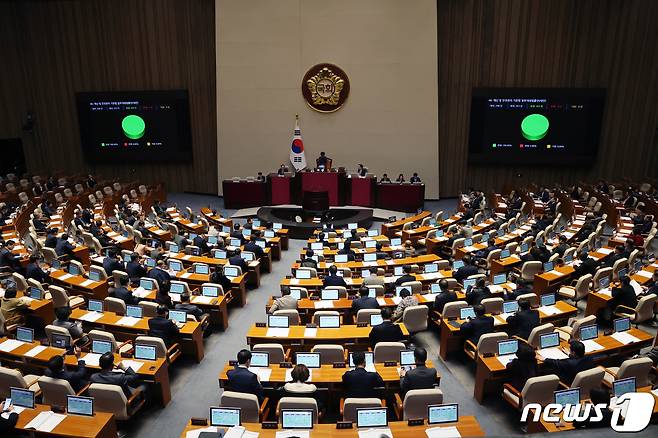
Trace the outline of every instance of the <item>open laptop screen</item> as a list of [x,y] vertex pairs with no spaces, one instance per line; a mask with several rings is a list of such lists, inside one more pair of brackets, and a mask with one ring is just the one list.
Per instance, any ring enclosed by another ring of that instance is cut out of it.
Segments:
[[240,408],[210,407],[210,420],[211,426],[222,426],[226,427],[235,426],[239,426],[241,423],[240,412]]
[[387,408],[357,408],[357,428],[374,427],[384,427],[388,425],[387,416]]
[[458,421],[458,404],[454,403],[453,404],[431,405],[428,406],[428,424],[438,424],[456,422]]

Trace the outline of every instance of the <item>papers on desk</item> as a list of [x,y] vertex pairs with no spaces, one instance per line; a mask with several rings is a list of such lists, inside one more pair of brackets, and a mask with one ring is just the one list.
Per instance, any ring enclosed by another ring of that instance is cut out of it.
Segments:
[[559,271],[554,269],[552,270],[545,273],[547,273],[556,276],[560,276],[564,275]]
[[309,327],[305,328],[304,337],[307,338],[312,338],[317,336],[317,328],[307,328]]
[[610,248],[600,248],[596,251],[606,255],[607,255],[611,254],[614,250]]
[[502,321],[494,316],[494,325],[495,327],[498,326],[505,324],[505,323],[506,322]]
[[39,345],[34,347],[23,355],[30,357],[34,357],[46,349],[48,347]]
[[444,278],[444,275],[440,272],[433,272],[435,273],[423,274],[422,273],[422,278],[426,280],[431,280],[440,279]]
[[610,297],[612,297],[612,293],[610,288],[605,288],[607,289],[601,289],[596,293]]
[[171,293],[170,291],[169,295],[172,301],[173,302],[177,302],[175,303],[181,302],[181,294]]
[[188,254],[186,255],[185,255],[181,258],[184,260],[188,260],[193,256]]
[[140,286],[135,289],[132,290],[133,297],[134,296],[138,298],[144,298],[150,294],[150,291],[145,290],[145,289]]
[[572,238],[575,234],[574,232],[565,232],[561,234],[563,235],[563,236],[568,239]]
[[379,298],[376,298],[379,306],[386,306],[386,299],[381,297],[377,297]]
[[[26,408],[19,406],[13,405],[13,412],[20,414],[23,410],[27,409]],[[0,416],[5,419],[9,419],[11,412],[3,412]]]
[[465,246],[462,248],[464,251],[471,252],[475,251],[478,249],[473,245],[469,246]]
[[189,272],[187,272],[182,274],[179,276],[182,278],[188,278],[193,274]]
[[461,437],[461,436],[456,426],[451,426],[449,427],[435,427],[426,429],[425,431],[428,438],[442,438]]
[[287,337],[289,334],[289,328],[273,328],[271,327],[267,329],[266,336],[269,337]]
[[90,322],[94,322],[101,318],[103,315],[103,313],[99,312],[92,311],[88,311],[87,313],[79,318],[77,319],[84,321]]
[[12,339],[7,339],[9,340],[6,340],[0,344],[0,351],[5,352],[10,352],[19,347],[25,344],[24,342]]
[[633,288],[634,292],[635,292],[636,296],[641,294],[644,292],[641,285],[636,281],[635,280],[631,280],[630,284]]
[[88,353],[83,357],[80,359],[84,360],[86,365],[97,366],[99,366],[99,361],[101,354],[93,353]]
[[41,432],[52,432],[57,425],[67,416],[62,414],[57,414],[51,411],[46,411],[40,413],[34,418],[26,425],[25,424],[25,429],[34,429]]
[[546,315],[555,315],[561,313],[559,309],[553,305],[549,306],[541,306],[537,309]]
[[252,367],[248,368],[248,370],[257,375],[259,380],[262,382],[269,382],[272,371],[272,369],[267,367]]
[[145,363],[137,361],[125,359],[120,362],[126,367],[127,367],[131,368],[134,372],[138,372],[139,370],[144,364]]
[[366,267],[371,267],[378,266],[378,263],[376,262],[363,262],[363,266]]
[[290,285],[298,285],[300,284],[299,279],[295,278],[293,278],[289,280]]
[[208,296],[207,296],[194,296],[191,301],[194,303],[207,304],[211,304],[212,300],[216,298]]
[[636,275],[638,275],[644,278],[648,278],[647,279],[652,277],[653,273],[645,270],[642,270],[636,273]]
[[492,294],[499,293],[504,291],[504,289],[502,286],[498,285],[489,285],[488,288]]
[[64,281],[72,277],[73,277],[73,275],[66,273],[61,275],[58,278],[59,280]]
[[[285,374],[285,382],[292,382],[292,380],[293,380],[291,375],[292,369],[286,369]],[[309,367],[308,372],[309,370],[309,375],[308,382],[310,382],[312,381],[313,369],[310,369]]]
[[129,317],[125,316],[127,317],[123,317],[116,322],[117,325],[128,326],[135,326],[140,320],[139,318]]
[[[379,428],[375,429],[358,430],[358,438],[380,438],[384,437],[392,438],[393,436],[392,431],[388,428]],[[279,438],[278,433],[277,434],[277,438]]]
[[395,296],[391,298],[395,305],[397,305],[402,301],[402,297]]
[[580,226],[584,225],[584,220],[575,220],[571,223],[574,225],[580,225]]
[[505,366],[514,359],[516,358],[516,354],[509,354],[507,355],[497,355],[496,357],[499,362],[504,366]]
[[610,336],[619,342],[625,345],[638,342],[640,341],[638,338],[626,332],[615,332]]
[[560,348],[556,347],[547,348],[538,350],[538,353],[545,359],[557,359],[555,360],[563,359],[567,359],[568,355],[563,352]]
[[314,308],[317,309],[323,309],[334,308],[334,304],[333,301],[329,300],[320,300],[322,301],[318,301],[314,302]]
[[605,348],[593,340],[589,339],[591,340],[587,340],[581,342],[585,345],[586,354],[594,351],[598,351],[603,349]]

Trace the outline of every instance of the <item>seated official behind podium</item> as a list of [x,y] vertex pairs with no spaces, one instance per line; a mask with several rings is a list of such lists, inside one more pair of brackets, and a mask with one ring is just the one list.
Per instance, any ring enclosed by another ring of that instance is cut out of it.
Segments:
[[401,172],[396,180],[397,183],[401,183],[405,182],[404,176]]
[[[129,398],[136,392],[140,392],[145,393],[146,389],[146,385],[140,384],[139,377],[131,367],[127,367],[121,362],[115,366],[114,361],[114,354],[111,352],[105,352],[99,359],[99,364],[101,371],[91,375],[90,382],[95,383],[114,385],[121,387],[126,397]],[[119,371],[113,371],[116,367]]]
[[287,170],[285,164],[281,164],[277,172],[277,175],[280,176],[284,176]]
[[466,339],[472,342],[476,346],[482,334],[493,332],[494,324],[494,317],[485,315],[485,309],[483,305],[480,304],[473,307],[476,317],[462,324],[460,328],[462,336]]
[[353,300],[351,304],[351,311],[355,316],[359,310],[368,309],[378,309],[379,305],[376,298],[372,297],[369,297],[369,291],[367,287],[364,286],[359,289],[359,298]]
[[441,279],[438,284],[439,284],[440,291],[437,295],[434,302],[433,307],[434,310],[440,313],[442,313],[446,303],[457,301],[457,294],[453,291],[449,290],[449,282],[445,279]]
[[373,327],[372,328],[369,335],[369,339],[370,345],[374,348],[378,342],[398,342],[403,340],[404,338],[403,332],[398,324],[394,324],[391,320],[392,313],[390,308],[386,307],[381,310],[381,314],[383,322],[380,324]]
[[391,181],[387,174],[385,173],[384,173],[381,178],[379,182],[382,183],[391,183]]
[[168,314],[168,310],[166,306],[160,304],[157,308],[157,316],[149,319],[148,322],[150,336],[162,338],[168,348],[180,339],[180,334],[178,326],[171,320],[167,318]]
[[343,277],[337,275],[337,268],[334,264],[329,267],[329,274],[324,278],[323,283],[323,287],[334,286],[340,286],[347,287],[347,284],[343,278]]
[[586,350],[584,344],[578,340],[572,340],[569,342],[570,348],[570,353],[568,358],[564,359],[545,359],[544,364],[555,371],[555,373],[560,377],[560,381],[570,386],[575,377],[579,372],[594,368],[595,365],[591,358],[585,355]]
[[511,333],[523,339],[527,340],[530,334],[534,328],[540,325],[540,316],[538,310],[531,309],[531,305],[530,301],[526,299],[522,299],[518,303],[519,310],[515,314],[511,315],[506,319]]
[[382,377],[376,372],[370,372],[365,369],[366,365],[365,354],[363,351],[357,351],[352,354],[355,369],[343,373],[342,380],[346,393],[346,397],[371,398],[380,398],[381,394],[377,388],[383,387],[384,383]]
[[292,296],[289,287],[283,287],[281,291],[281,297],[277,298],[269,309],[269,313],[273,313],[278,310],[293,310],[297,309],[298,305],[298,300]]
[[227,384],[229,390],[239,392],[247,393],[256,395],[261,402],[263,398],[263,388],[259,380],[257,375],[249,370],[251,358],[251,351],[244,349],[237,353],[237,360],[238,364],[236,368],[227,372],[228,381]]
[[413,183],[420,183],[422,182],[419,176],[418,177],[418,173],[413,173],[413,175],[410,179],[410,182]]
[[85,360],[80,359],[81,351],[77,346],[74,350],[75,355],[78,360],[77,369],[74,371],[69,371],[64,365],[64,357],[60,355],[53,356],[48,362],[45,372],[45,376],[57,379],[66,380],[71,386],[76,393],[82,389],[87,383],[85,365]]
[[325,152],[320,152],[320,156],[316,159],[316,167],[318,168],[322,168],[326,169],[328,164],[329,159],[325,154]]
[[431,389],[435,387],[437,376],[437,372],[435,368],[426,366],[427,356],[427,351],[421,347],[417,347],[414,351],[415,367],[408,371],[403,368],[400,371],[400,386],[402,398],[409,390],[424,389]]
[[368,170],[369,169],[365,168],[363,164],[358,164],[357,174],[362,177],[363,177],[367,176]]

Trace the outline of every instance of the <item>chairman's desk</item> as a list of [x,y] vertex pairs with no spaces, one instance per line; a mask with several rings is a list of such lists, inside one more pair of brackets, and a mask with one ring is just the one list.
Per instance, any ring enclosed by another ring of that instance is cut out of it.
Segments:
[[[42,374],[46,368],[49,360],[55,356],[60,356],[66,353],[64,349],[48,346],[44,349],[35,355],[29,353],[33,348],[42,346],[38,341],[21,345],[9,352],[1,351],[0,357],[5,365],[9,364],[22,370],[26,373],[33,373]],[[171,399],[170,381],[168,371],[168,363],[166,359],[157,359],[153,361],[135,359],[131,357],[126,358],[122,358],[119,354],[115,354],[115,363],[117,364],[123,360],[142,363],[138,369],[134,370],[139,376],[142,381],[157,385],[163,405],[167,405]],[[73,355],[65,355],[65,365],[72,369],[77,367],[78,359]],[[89,375],[99,371],[100,367],[89,363],[85,363],[85,367]],[[0,343],[5,342],[8,338],[4,337],[0,339]],[[84,360],[85,353],[83,353],[80,359]]]
[[[108,331],[116,335],[118,340],[133,340],[138,336],[148,334],[149,329],[148,324],[149,317],[139,318],[137,322],[133,325],[128,325],[118,324],[123,317],[112,312],[105,311],[100,319],[90,322],[84,320],[84,317],[89,311],[77,308],[72,310],[71,319],[78,320],[92,328],[99,328],[102,330]],[[203,334],[200,322],[191,321],[187,321],[180,330],[181,340],[181,347],[183,352],[192,355],[198,363],[203,359],[204,353]]]
[[[448,321],[447,319],[443,318],[440,325],[440,355],[445,361],[449,354],[453,353],[462,349],[464,341],[461,331],[461,324],[465,323],[465,320]],[[566,322],[569,318],[577,315],[577,308],[563,301],[557,301],[554,306],[558,312],[553,314],[548,314],[543,312],[541,306],[539,309],[541,323],[552,323],[557,326],[562,322]],[[507,321],[500,315],[493,315],[494,321],[494,331],[504,331],[508,326]],[[452,324],[458,324],[457,328]]]
[[17,430],[37,436],[62,437],[91,438],[117,438],[117,429],[114,415],[110,413],[95,412],[93,416],[72,415],[68,415],[50,432],[41,432],[25,428],[29,423],[42,412],[50,411],[52,407],[45,405],[38,404],[32,409],[24,409],[20,414],[16,426]]
[[379,183],[376,185],[377,193],[377,200],[376,204],[379,208],[399,211],[410,212],[416,211],[424,206],[425,190],[425,184],[421,183]]
[[[311,437],[316,438],[358,438],[359,432],[355,425],[353,429],[337,429],[335,424],[316,424],[310,432]],[[456,427],[462,437],[486,436],[484,432],[477,420],[474,416],[460,416],[458,422],[441,424],[442,427]],[[425,436],[425,430],[433,426],[425,425],[413,426],[409,426],[406,421],[394,421],[387,424],[394,438],[419,438],[419,436]],[[275,438],[277,433],[283,429],[263,429],[261,424],[255,423],[246,423],[242,425],[249,431],[257,432],[260,438]],[[193,426],[190,421],[182,433],[180,438],[187,438],[187,433],[208,426]],[[226,429],[224,428],[217,428],[220,430]]]
[[[354,325],[343,325],[338,328],[318,328],[312,329],[302,325],[291,325],[285,335],[273,335],[267,332],[271,329],[267,327],[259,327],[254,324],[250,328],[247,334],[247,343],[252,349],[255,344],[262,343],[279,343],[285,346],[294,346],[296,351],[303,351],[310,350],[314,345],[323,344],[360,345],[364,347],[369,345],[369,335],[371,330],[371,326],[361,327]],[[404,324],[399,324],[405,338],[409,336],[409,332]]]
[[268,205],[269,194],[266,182],[254,180],[222,180],[222,186],[225,209],[236,209]]
[[[485,357],[480,353],[477,358],[475,383],[474,390],[474,397],[480,403],[482,403],[486,395],[496,391],[503,382],[510,377],[509,373],[501,361],[495,356]],[[591,356],[596,364],[605,363],[609,358],[622,356],[629,357],[636,353],[641,349],[651,344],[653,337],[652,335],[639,329],[632,328],[627,332],[631,335],[639,339],[640,341],[625,345],[609,335],[601,334],[594,341],[604,348],[603,349],[586,353],[586,355]],[[562,340],[561,345],[562,349],[568,352],[569,346],[568,341]]]

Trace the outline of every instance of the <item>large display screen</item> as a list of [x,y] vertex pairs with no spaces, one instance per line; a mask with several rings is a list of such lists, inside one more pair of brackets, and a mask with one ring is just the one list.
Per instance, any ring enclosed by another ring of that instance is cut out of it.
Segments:
[[86,92],[77,94],[78,114],[82,146],[86,158],[92,162],[104,162],[189,161],[192,156],[192,146],[188,94],[186,90],[170,90],[164,91],[112,92]]
[[597,154],[604,106],[605,91],[601,89],[474,89],[472,99],[469,150],[469,163],[486,164],[493,163],[514,165],[523,164],[547,164],[580,165],[592,164]]

